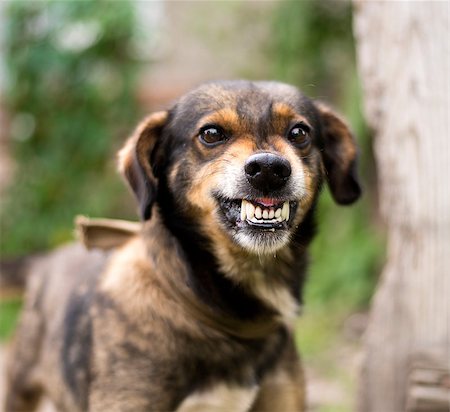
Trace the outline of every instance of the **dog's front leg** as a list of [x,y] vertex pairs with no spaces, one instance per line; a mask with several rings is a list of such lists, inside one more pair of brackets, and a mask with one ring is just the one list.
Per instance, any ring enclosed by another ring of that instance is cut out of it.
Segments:
[[268,374],[263,381],[256,400],[251,409],[252,412],[271,412],[276,411],[297,412],[301,412],[305,411],[305,386],[303,373],[299,358],[296,352],[293,340],[291,338],[288,346],[283,354],[282,358],[274,371]]

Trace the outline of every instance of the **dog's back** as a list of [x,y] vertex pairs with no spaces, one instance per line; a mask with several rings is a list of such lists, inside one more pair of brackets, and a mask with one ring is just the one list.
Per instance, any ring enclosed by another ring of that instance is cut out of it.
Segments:
[[[59,248],[49,254],[39,257],[33,264],[32,273],[28,276],[25,303],[16,335],[14,357],[10,359],[7,376],[9,391],[6,403],[6,411],[28,411],[33,409],[40,398],[41,393],[47,392],[53,400],[59,399],[61,403],[57,408],[63,410],[77,410],[76,404],[86,396],[86,388],[89,381],[87,359],[91,346],[90,324],[88,305],[98,276],[107,261],[107,253],[96,251],[89,252],[81,244],[73,243]],[[73,388],[78,398],[76,403],[70,393],[62,389],[68,385]]]

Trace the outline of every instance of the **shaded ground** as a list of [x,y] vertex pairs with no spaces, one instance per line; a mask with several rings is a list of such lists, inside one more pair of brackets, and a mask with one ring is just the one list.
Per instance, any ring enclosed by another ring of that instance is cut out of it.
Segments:
[[[3,344],[0,348],[0,411],[5,412],[13,412],[11,411],[3,411],[3,407],[5,394],[5,363],[7,358],[8,348]],[[50,402],[44,399],[39,408],[38,412],[57,412],[56,410]]]
[[367,325],[368,317],[366,313],[355,313],[347,318],[339,332],[334,336],[329,349],[320,354],[314,359],[305,360],[308,397],[308,412],[348,412],[356,409],[357,384],[362,357],[362,337]]

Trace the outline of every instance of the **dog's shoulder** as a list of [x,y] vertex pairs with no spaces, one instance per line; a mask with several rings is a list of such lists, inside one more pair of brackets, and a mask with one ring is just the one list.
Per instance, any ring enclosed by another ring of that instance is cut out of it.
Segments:
[[92,314],[95,323],[97,318],[101,324],[105,323],[105,314],[113,315],[110,320],[115,324],[133,325],[136,333],[150,333],[161,328],[161,324],[171,323],[172,327],[180,328],[199,329],[196,324],[183,309],[183,303],[177,300],[178,294],[173,294],[173,286],[183,278],[188,266],[182,255],[175,252],[176,240],[169,237],[164,229],[154,225],[153,229],[144,234],[139,234],[131,238],[123,245],[115,250],[99,279]]

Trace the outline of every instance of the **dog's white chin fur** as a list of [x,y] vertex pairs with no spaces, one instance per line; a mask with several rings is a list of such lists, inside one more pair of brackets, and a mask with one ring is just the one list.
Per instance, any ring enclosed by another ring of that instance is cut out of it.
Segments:
[[287,245],[290,239],[289,231],[276,231],[274,232],[246,233],[242,231],[239,231],[233,235],[234,241],[244,249],[254,254],[261,255],[266,255],[275,253]]

